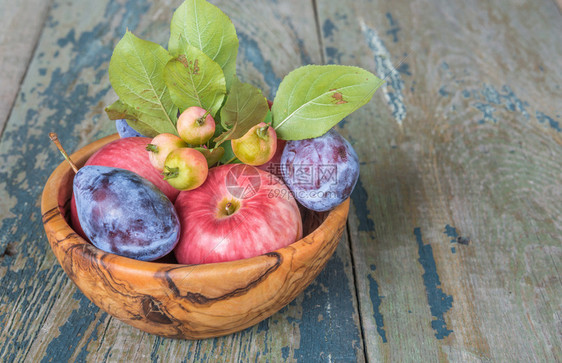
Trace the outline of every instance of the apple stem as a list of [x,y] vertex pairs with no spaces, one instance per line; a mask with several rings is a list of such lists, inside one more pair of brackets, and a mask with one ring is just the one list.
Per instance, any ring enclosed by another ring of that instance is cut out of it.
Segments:
[[161,174],[165,177],[162,179],[166,180],[171,179],[178,177],[179,173],[179,168],[177,167],[173,167],[173,168],[166,166],[164,167],[168,170],[164,172]]
[[262,127],[257,129],[256,132],[257,136],[261,138],[262,139],[267,140],[268,138],[268,134],[267,132],[270,126],[268,125]]
[[158,151],[158,146],[153,144],[149,144],[146,146],[146,150],[150,152],[158,153],[159,149]]
[[232,214],[236,211],[236,207],[230,202],[228,202],[225,207],[225,211],[227,215],[231,215]]
[[205,120],[205,119],[210,113],[210,111],[206,111],[206,113],[200,117],[196,119],[196,121],[198,125],[198,126],[202,126],[204,124]]
[[70,158],[62,146],[60,142],[56,133],[52,132],[48,134],[50,138],[59,150],[65,159],[70,165],[74,172],[76,173],[78,172],[78,168]]

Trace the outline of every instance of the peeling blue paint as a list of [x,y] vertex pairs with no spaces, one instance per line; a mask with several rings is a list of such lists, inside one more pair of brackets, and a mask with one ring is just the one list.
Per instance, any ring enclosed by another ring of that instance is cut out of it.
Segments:
[[444,234],[448,235],[446,236],[453,238],[449,241],[452,243],[456,243],[459,235],[458,234],[455,227],[453,227],[448,224],[445,227]]
[[513,111],[517,111],[521,113],[527,120],[530,119],[529,114],[526,109],[529,105],[528,103],[517,98],[512,89],[509,86],[505,85],[502,88],[503,94],[500,95],[505,101],[505,106],[507,110]]
[[[64,273],[58,264],[42,269],[37,268],[43,262],[49,246],[42,227],[40,211],[36,202],[49,175],[61,161],[60,154],[52,148],[46,135],[51,131],[56,131],[68,150],[74,150],[80,139],[75,131],[84,119],[85,110],[92,110],[109,91],[109,86],[96,92],[92,90],[92,79],[84,79],[84,75],[107,68],[114,44],[104,44],[112,29],[111,23],[120,19],[104,18],[97,26],[84,32],[73,30],[60,39],[41,38],[39,46],[42,50],[48,47],[57,57],[59,53],[58,46],[69,53],[68,69],[55,68],[56,62],[45,68],[36,67],[32,61],[29,70],[47,78],[44,90],[39,93],[34,86],[30,91],[21,94],[22,99],[37,98],[38,106],[16,109],[7,123],[0,145],[11,145],[10,150],[0,149],[0,164],[8,166],[0,171],[0,178],[4,183],[6,192],[20,202],[10,210],[16,217],[4,218],[0,223],[0,236],[9,236],[0,240],[0,252],[11,239],[27,242],[18,246],[18,256],[26,264],[13,271],[10,258],[0,259],[0,267],[6,271],[0,282],[3,289],[3,302],[14,304],[20,300],[21,322],[33,321],[37,324],[22,325],[18,332],[17,343],[0,345],[0,355],[10,361],[14,360],[18,348],[30,346],[41,331],[32,327],[44,324],[54,303],[60,301],[52,298],[53,290],[62,288],[59,283],[65,280]],[[60,328],[60,335],[52,340],[46,349],[46,356],[54,361],[68,361],[71,354],[78,354],[77,361],[86,355],[85,350],[75,351],[80,343],[86,343],[83,349],[87,349],[88,342],[95,340],[104,321],[104,314],[81,293],[77,292],[73,297],[78,300],[78,307]],[[36,155],[45,155],[45,160],[38,169]],[[51,16],[46,27],[55,27],[56,23]],[[91,336],[84,336],[84,329],[93,329]],[[41,281],[45,284],[38,287],[28,281]],[[22,172],[25,176],[25,184],[18,179]],[[35,223],[22,223],[21,216]],[[126,15],[131,10],[120,5]],[[25,300],[25,296],[35,296],[32,300]],[[147,1],[134,1],[138,3],[151,4]],[[7,167],[16,163],[17,168]],[[3,314],[0,321],[6,321]],[[31,128],[36,132],[28,132]]]
[[333,47],[326,47],[326,54],[327,58],[326,62],[329,64],[340,64],[341,62],[341,58],[342,54],[337,48]]
[[481,92],[484,97],[485,100],[490,103],[499,104],[501,103],[500,99],[500,95],[498,91],[494,89],[491,85],[485,84],[484,85],[483,89]]
[[404,83],[400,76],[399,72],[394,66],[391,61],[391,56],[384,43],[375,30],[369,27],[362,21],[361,26],[363,34],[370,49],[372,50],[375,62],[375,72],[377,76],[385,81],[381,87],[382,91],[396,121],[400,126],[406,115],[406,109],[402,92],[404,87]]
[[450,95],[450,94],[445,88],[445,86],[443,86],[438,90],[440,91],[438,91],[441,96],[445,97]]
[[455,247],[451,247],[451,251],[454,255],[456,252],[456,248]]
[[[384,328],[384,319],[380,309],[381,309],[382,299],[384,296],[379,295],[379,287],[377,281],[369,273],[368,277],[369,285],[369,295],[373,305],[373,315],[377,327],[377,331],[382,340],[383,343],[387,343],[386,332]],[[376,267],[375,265],[371,265],[370,267],[373,272],[375,271]]]
[[346,128],[345,127],[345,126],[349,121],[348,122],[347,118],[342,119],[338,124],[337,124],[340,129]]
[[477,102],[472,105],[483,113],[483,118],[478,122],[483,125],[486,121],[491,121],[495,123],[497,122],[497,120],[494,116],[493,114],[495,110],[496,109],[492,106],[486,103]]
[[449,67],[448,63],[444,62],[441,63],[441,68],[445,70],[449,70],[450,67]]
[[560,126],[560,123],[549,116],[539,111],[536,111],[536,116],[537,120],[541,123],[546,123],[555,130],[559,132],[562,132],[562,130]]
[[282,347],[281,349],[283,361],[287,361],[289,357],[290,349],[289,347]]
[[387,18],[391,27],[390,29],[386,31],[386,34],[392,36],[392,39],[395,43],[399,41],[398,37],[398,33],[401,29],[398,25],[397,21],[394,20],[391,13],[387,11],[386,16]]
[[414,233],[418,245],[419,261],[424,270],[423,279],[426,290],[427,298],[431,313],[434,318],[431,322],[431,326],[436,331],[435,335],[437,339],[442,339],[454,331],[448,329],[445,321],[444,314],[452,308],[453,297],[444,293],[440,287],[441,283],[437,271],[435,260],[433,254],[432,245],[423,243],[421,229],[416,226]]
[[404,62],[397,67],[398,72],[402,74],[404,74],[410,76],[412,75],[411,71],[410,73],[409,64]]
[[[81,292],[76,291],[73,298],[79,301],[79,305],[78,309],[72,311],[65,323],[59,329],[60,334],[52,340],[47,347],[45,356],[41,362],[47,362],[51,361],[58,362],[69,361],[81,340],[86,338],[89,341],[97,339],[97,330],[104,319],[99,318],[90,336],[85,338],[86,329],[89,329],[91,323],[96,319],[99,312],[99,308],[88,300]],[[86,359],[88,352],[84,350],[87,348],[87,343],[79,354]]]
[[[54,299],[50,299],[53,285],[48,282],[59,281],[64,273],[58,264],[46,270],[37,270],[37,261],[31,258],[26,245],[16,246],[18,250],[17,258],[21,258],[25,263],[23,267],[16,270],[10,267],[17,256],[6,256],[0,259],[0,267],[6,268],[6,272],[1,281],[2,302],[8,305],[23,298],[34,296],[33,301],[39,309],[24,303],[20,312],[21,316],[20,321],[33,321],[40,326],[44,324],[49,312],[55,303]],[[32,328],[30,323],[19,328],[17,339],[10,344],[0,344],[0,356],[4,358],[6,362],[14,362],[20,346],[28,346],[36,339],[40,331]],[[10,331],[11,327],[6,325],[8,318],[8,310],[0,310],[0,326]],[[33,252],[35,256],[46,253],[47,242],[43,244],[33,244],[40,250]],[[44,281],[46,285],[26,285],[24,281]],[[44,232],[34,225],[30,227],[34,234]],[[0,239],[0,251],[5,251],[5,239]],[[25,228],[29,231],[30,225],[26,224]],[[46,313],[41,314],[41,310]]]
[[[303,298],[300,304],[303,313],[301,319],[291,319],[298,325],[300,332],[300,341],[298,348],[294,350],[292,359],[305,362],[315,361],[326,352],[331,352],[331,360],[336,361],[358,361],[357,353],[362,354],[360,328],[353,318],[356,311],[353,306],[354,292],[349,288],[350,282],[345,272],[344,261],[335,253],[329,260],[326,266],[312,284],[302,294]],[[271,319],[267,319],[265,323],[269,326]],[[328,292],[325,286],[330,287]],[[297,303],[292,301],[291,305]]]
[[73,29],[71,29],[68,33],[66,37],[60,38],[57,41],[57,45],[62,48],[69,44],[70,43],[75,43],[75,30]]
[[[482,125],[489,120],[497,124],[498,120],[494,114],[498,106],[503,106],[508,111],[519,113],[528,120],[530,120],[530,115],[528,110],[529,103],[518,98],[510,87],[507,85],[502,86],[501,91],[496,90],[492,85],[484,84],[481,91],[472,90],[472,97],[476,100],[481,100],[484,102],[475,102],[471,105],[483,113],[483,118],[478,122]],[[539,123],[546,124],[558,132],[562,132],[562,128],[560,122],[538,110],[534,112]],[[464,90],[462,95],[466,98],[471,96],[470,90]]]
[[335,30],[337,30],[337,28],[333,22],[329,19],[326,19],[322,27],[324,37],[332,37]]
[[356,210],[356,215],[359,221],[358,231],[375,232],[375,226],[374,221],[370,218],[371,213],[367,204],[368,198],[367,191],[362,184],[361,176],[358,180],[354,190],[351,195],[351,199]]
[[114,14],[118,13],[120,6],[125,8],[126,10],[118,26],[114,30],[114,35],[119,38],[123,36],[127,29],[132,30],[136,29],[138,26],[142,17],[138,14],[144,14],[148,12],[152,3],[145,0],[141,1],[135,0],[127,0],[125,4],[122,5],[116,2],[110,2],[105,9],[105,17],[110,18],[114,16]]
[[161,343],[162,345],[162,337],[158,336],[157,336],[153,344],[152,345],[151,355],[150,355],[152,363],[153,362],[158,362],[160,357],[159,358],[158,351],[159,350]]
[[270,61],[266,61],[261,51],[257,42],[252,38],[246,35],[245,33],[238,31],[237,34],[239,39],[240,45],[239,53],[243,54],[245,59],[253,65],[263,76],[266,83],[270,89],[270,93],[269,98],[272,99],[274,98],[281,80],[281,79],[276,76]]
[[289,18],[283,22],[286,25],[292,30],[296,40],[299,51],[298,54],[299,54],[301,59],[301,63],[304,65],[311,64],[313,63],[309,55],[309,53],[307,47],[306,47],[303,39],[299,37],[299,33],[292,23],[290,18]]

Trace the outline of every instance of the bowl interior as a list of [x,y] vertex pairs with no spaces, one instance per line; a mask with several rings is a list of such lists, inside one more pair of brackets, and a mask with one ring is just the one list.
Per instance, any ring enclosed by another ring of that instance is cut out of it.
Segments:
[[[69,228],[73,230],[73,226],[70,216],[70,207],[72,196],[72,189],[74,173],[65,160],[58,166],[64,168],[65,172],[61,173],[59,187],[56,194],[59,212]],[[299,204],[299,209],[301,213],[301,217],[303,222],[303,238],[307,236],[318,228],[326,219],[328,212],[317,212],[306,209]],[[119,134],[113,134],[88,145],[79,151],[70,156],[71,160],[76,164],[78,168],[82,167],[91,155],[104,145],[119,138]],[[177,264],[174,254],[171,253],[152,263],[164,263]],[[79,238],[85,243],[91,244],[89,241]]]
[[[345,227],[349,206],[349,199],[328,213],[317,213],[301,208],[304,238],[288,246],[266,254],[242,260],[196,265],[181,265],[169,260],[151,262],[139,261],[101,251],[78,235],[70,225],[69,211],[74,173],[67,162],[62,162],[51,175],[45,186],[41,203],[44,227],[53,252],[66,273],[87,297],[101,308],[118,319],[147,332],[163,336],[188,339],[199,339],[219,336],[242,330],[265,319],[289,303],[308,286],[324,267],[337,246]],[[82,166],[93,153],[104,145],[118,138],[117,134],[99,140],[77,151],[71,157],[78,166]]]

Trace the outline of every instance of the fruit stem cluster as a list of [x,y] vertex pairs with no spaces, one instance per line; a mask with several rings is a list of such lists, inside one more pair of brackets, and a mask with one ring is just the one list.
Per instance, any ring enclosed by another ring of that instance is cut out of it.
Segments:
[[209,109],[205,114],[200,117],[196,119],[196,122],[198,126],[202,126],[205,122],[206,117],[210,114],[210,113]]
[[179,173],[179,168],[177,167],[173,167],[165,166],[166,170],[167,171],[162,172],[163,178],[165,180],[172,179],[178,177]]
[[158,146],[153,144],[148,144],[146,147],[146,149],[147,151],[156,153],[160,150],[158,150]]
[[262,127],[257,129],[256,132],[257,136],[264,140],[267,140],[268,138],[268,132],[267,132],[270,126],[268,125]]
[[236,207],[230,202],[228,202],[225,207],[225,212],[227,216],[231,215],[236,211]]

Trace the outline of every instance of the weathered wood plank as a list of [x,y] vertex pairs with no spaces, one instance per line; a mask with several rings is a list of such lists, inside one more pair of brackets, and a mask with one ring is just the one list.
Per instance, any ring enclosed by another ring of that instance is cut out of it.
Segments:
[[[0,143],[0,198],[3,202],[0,211],[0,327],[0,340],[11,342],[0,347],[0,360],[53,361],[120,361],[139,360],[186,361],[216,359],[228,361],[283,360],[326,360],[363,361],[363,351],[348,242],[344,240],[320,276],[299,298],[273,317],[250,329],[227,337],[192,342],[165,339],[143,333],[122,323],[102,312],[81,294],[64,274],[50,250],[42,229],[39,211],[39,197],[47,177],[61,159],[48,140],[47,133],[56,130],[67,149],[73,150],[114,131],[113,123],[103,115],[103,107],[116,99],[108,83],[107,68],[112,49],[127,28],[144,38],[165,45],[169,36],[168,27],[172,11],[181,1],[99,1],[54,2],[36,52]],[[282,76],[303,63],[321,61],[312,4],[308,2],[241,1],[213,1],[230,16],[236,25],[241,42],[238,65],[241,78],[262,87],[269,96],[273,96]]]
[[562,181],[561,90],[562,18],[552,1],[493,2],[400,1],[347,2],[318,1],[318,11],[327,61],[362,66],[387,79],[371,104],[350,117],[341,130],[354,144],[362,160],[361,179],[354,193],[350,229],[368,358],[374,361],[558,361],[562,355],[560,333],[562,306],[560,267],[562,255]]
[[20,87],[24,75],[32,56],[39,36],[44,24],[51,1],[37,0],[11,3],[7,2],[0,2],[0,82],[1,86],[0,91],[0,136],[8,117],[11,109]]

